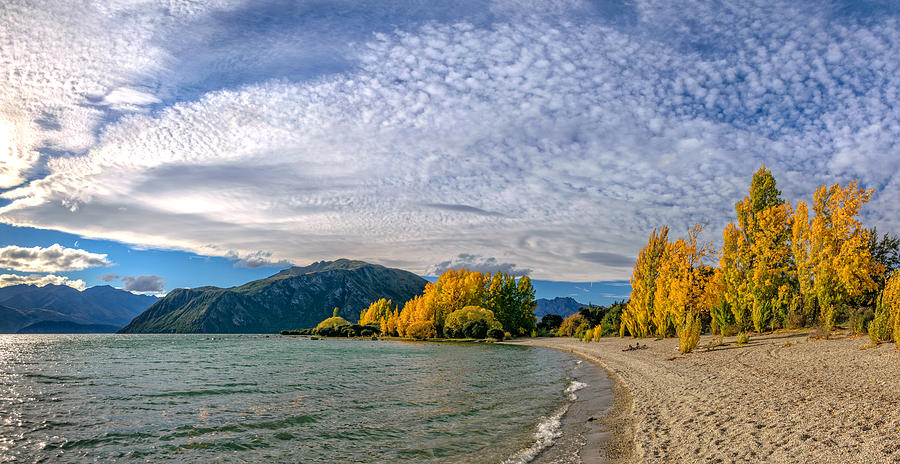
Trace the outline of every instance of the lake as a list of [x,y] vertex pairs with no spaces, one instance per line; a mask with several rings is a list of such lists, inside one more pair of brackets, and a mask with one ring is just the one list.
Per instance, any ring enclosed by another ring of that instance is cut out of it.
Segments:
[[556,461],[577,460],[577,439],[560,440],[564,415],[587,380],[581,361],[569,354],[548,349],[478,343],[424,343],[331,339],[325,340],[259,335],[0,335],[0,461],[53,462],[115,461],[120,462],[251,462],[268,461],[313,463],[354,462],[452,462],[457,463],[528,462],[554,447],[554,443],[573,443],[569,449],[555,449]]

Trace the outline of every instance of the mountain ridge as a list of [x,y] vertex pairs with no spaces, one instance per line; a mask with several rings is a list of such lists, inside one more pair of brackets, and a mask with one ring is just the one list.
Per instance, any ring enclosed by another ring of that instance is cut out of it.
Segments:
[[334,307],[341,307],[341,315],[348,319],[355,319],[372,302],[384,297],[391,299],[400,305],[423,291],[427,281],[409,272],[360,261],[340,259],[333,261],[319,261],[307,266],[287,268],[269,277],[229,288],[207,287],[175,289],[134,319],[119,333],[276,333],[281,330],[311,327],[330,316]]
[[156,297],[136,294],[106,285],[93,287],[80,291],[74,288],[62,285],[51,285],[40,286],[21,284],[12,286],[0,287],[0,333],[15,333],[26,326],[45,321],[65,322],[83,325],[105,325],[123,327],[144,310],[157,301]]
[[534,312],[537,318],[539,319],[548,314],[558,314],[564,318],[577,312],[582,307],[587,307],[588,305],[579,302],[570,297],[556,297],[552,299],[541,298],[536,300],[537,306]]

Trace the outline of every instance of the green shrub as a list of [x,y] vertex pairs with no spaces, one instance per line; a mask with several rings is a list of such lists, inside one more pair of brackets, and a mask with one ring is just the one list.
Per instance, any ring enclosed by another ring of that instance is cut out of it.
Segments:
[[882,305],[878,304],[871,320],[868,324],[868,334],[873,345],[879,344],[883,342],[890,341],[892,332],[890,308]]
[[490,329],[487,334],[488,338],[491,338],[500,341],[504,340],[505,335],[502,329],[498,329],[494,328],[496,329]]
[[737,338],[736,343],[738,345],[744,345],[748,343],[749,343],[750,338],[748,334],[747,333],[742,331],[737,334]]
[[764,302],[757,302],[752,305],[751,310],[751,317],[754,328],[757,333],[762,333],[767,328],[767,324],[772,316],[773,314],[771,302],[766,301]]
[[847,321],[848,328],[850,329],[853,334],[865,334],[870,323],[874,319],[875,315],[871,309],[865,308],[857,308],[849,313]]
[[501,324],[495,317],[493,312],[487,309],[477,306],[467,306],[449,314],[444,323],[443,329],[446,336],[453,338],[484,338],[490,329],[498,329],[503,328]]
[[736,335],[741,332],[737,325],[730,324],[723,327],[721,327],[721,335],[726,336],[732,336]]
[[349,326],[350,322],[339,316],[334,316],[324,320],[317,325],[315,329],[319,331],[323,329],[336,329],[343,326]]
[[718,332],[719,334],[726,335],[725,330],[730,327],[734,327],[734,315],[727,303],[721,301],[721,303],[710,308],[711,324],[712,333]]
[[487,333],[490,328],[488,324],[485,320],[472,320],[467,323],[463,329],[463,335],[467,338],[478,339],[482,339],[486,337]]
[[[559,329],[563,321],[563,319],[560,315],[556,314],[548,314],[543,316],[540,322],[538,323],[536,328],[539,334],[544,333],[549,333]],[[547,336],[545,335],[539,335],[542,336]]]

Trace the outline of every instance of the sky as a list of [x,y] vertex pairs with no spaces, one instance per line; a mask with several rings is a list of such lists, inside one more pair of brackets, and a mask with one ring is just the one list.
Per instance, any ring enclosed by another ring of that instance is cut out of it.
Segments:
[[431,275],[451,267],[504,271],[541,281],[539,296],[579,296],[581,302],[615,294],[629,278],[635,256],[653,229],[668,224],[676,237],[698,222],[715,244],[760,165],[771,169],[787,201],[810,200],[817,186],[857,180],[874,195],[862,213],[864,223],[886,232],[900,231],[900,6],[891,1],[594,1],[462,0],[453,2],[168,0],[78,1],[9,0],[0,5],[0,275],[0,286],[23,282],[68,284],[77,288],[106,284],[137,291],[161,293],[181,286],[234,285],[270,275],[287,266],[348,257]]

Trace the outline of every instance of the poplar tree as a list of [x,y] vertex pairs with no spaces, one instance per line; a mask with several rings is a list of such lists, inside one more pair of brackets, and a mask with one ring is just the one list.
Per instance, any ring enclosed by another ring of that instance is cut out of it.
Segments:
[[653,313],[654,296],[656,289],[656,282],[659,272],[659,267],[664,257],[668,240],[668,226],[664,226],[658,231],[654,229],[646,246],[642,248],[635,263],[631,280],[631,294],[630,299],[622,315],[622,323],[620,327],[620,336],[624,336],[626,328],[631,336],[639,338],[646,337],[652,330],[651,324]]
[[519,279],[515,295],[516,319],[515,328],[519,334],[530,334],[536,325],[536,317],[533,312],[536,307],[535,292],[529,276],[524,276]]
[[734,313],[736,323],[742,330],[748,327],[747,315],[758,333],[768,325],[773,329],[776,321],[772,319],[775,314],[783,315],[792,298],[793,291],[790,248],[791,232],[791,209],[781,198],[781,193],[776,187],[776,182],[772,173],[763,166],[753,176],[748,194],[735,205],[738,225],[730,224],[723,233],[724,246],[720,258],[724,297]]
[[709,294],[708,286],[713,275],[712,271],[702,262],[712,251],[710,244],[700,245],[698,240],[702,227],[698,224],[691,229],[687,238],[680,238],[667,246],[668,250],[659,270],[658,285],[654,303],[654,310],[666,314],[666,318],[674,325],[679,341],[679,349],[683,354],[692,351],[699,341],[702,323],[701,314],[704,310],[708,310]]
[[874,289],[876,285],[875,277],[883,271],[873,258],[869,246],[869,231],[865,229],[857,218],[861,206],[870,199],[872,191],[860,188],[856,180],[843,187],[836,183],[830,187],[823,186],[817,190],[814,196],[814,216],[810,229],[810,257],[814,278],[814,290],[820,310],[820,320],[828,335],[833,327],[837,309],[841,304],[849,304],[856,298]]
[[810,242],[811,238],[810,223],[807,204],[803,201],[799,201],[793,217],[792,226],[791,252],[794,265],[794,276],[797,286],[791,304],[792,311],[800,311],[806,320],[811,320],[816,311],[816,300],[814,282],[813,264],[810,257]]

